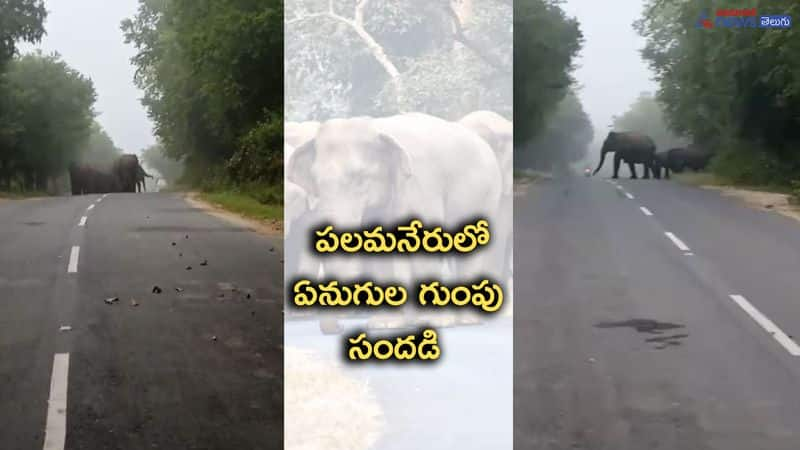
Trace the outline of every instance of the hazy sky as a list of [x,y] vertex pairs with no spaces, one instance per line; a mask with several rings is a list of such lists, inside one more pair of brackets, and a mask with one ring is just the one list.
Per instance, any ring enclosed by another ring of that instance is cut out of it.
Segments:
[[68,64],[93,80],[97,94],[96,110],[99,114],[97,119],[112,138],[117,146],[128,152],[137,152],[153,143],[152,126],[138,99],[143,95],[133,84],[134,68],[129,61],[134,52],[133,46],[124,44],[120,24],[123,19],[134,16],[138,4],[137,0],[46,0],[46,7],[49,13],[45,25],[47,33],[39,46],[25,45],[20,47],[23,52],[39,47],[45,52],[57,51]]
[[[644,46],[644,40],[632,29],[632,23],[641,16],[643,4],[642,0],[614,0],[612,9],[608,6],[611,2],[595,0],[567,0],[563,7],[568,15],[576,17],[579,21],[585,40],[575,75],[582,88],[579,92],[580,99],[595,128],[595,142],[602,141],[608,132],[612,116],[622,114],[642,91],[655,91],[657,87],[656,83],[650,80],[652,73],[640,57],[639,50]],[[598,148],[591,148],[590,155],[598,152]]]
[[[47,35],[38,47],[47,52],[58,51],[68,64],[92,78],[98,95],[96,110],[100,113],[98,120],[118,145],[127,151],[137,151],[153,143],[152,127],[139,100],[142,94],[132,83],[134,70],[129,61],[135,50],[123,42],[120,21],[135,14],[138,0],[47,0],[49,14],[46,25]],[[596,140],[604,138],[613,115],[623,113],[641,91],[653,91],[657,86],[650,79],[651,73],[638,54],[643,42],[630,25],[641,14],[642,0],[615,0],[613,9],[608,9],[608,2],[596,0],[568,0],[563,6],[568,15],[578,17],[586,40],[578,61],[579,67],[575,74],[582,87],[579,96],[595,127]],[[30,50],[33,46],[23,46],[21,50]]]

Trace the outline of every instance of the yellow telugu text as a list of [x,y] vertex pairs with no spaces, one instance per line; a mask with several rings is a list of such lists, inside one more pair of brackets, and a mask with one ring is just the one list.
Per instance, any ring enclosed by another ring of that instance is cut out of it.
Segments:
[[[355,337],[349,339],[348,358],[353,361],[374,359],[383,360],[393,359],[400,360],[438,360],[441,354],[441,350],[439,346],[437,333],[431,329],[425,329],[420,336],[416,335],[386,339],[381,339],[374,342],[368,341],[366,333],[362,333]],[[419,338],[419,342],[414,342]]]
[[[376,307],[385,305],[395,307],[404,305],[409,297],[404,286],[380,286],[371,281],[349,285],[341,285],[337,280],[316,285],[306,278],[296,281],[293,287],[293,303],[300,307],[324,306],[331,307],[362,306]],[[498,311],[502,305],[504,297],[502,287],[485,279],[476,284],[452,287],[443,285],[438,281],[420,284],[418,299],[420,305],[442,307],[450,305],[460,307],[470,306],[479,308],[485,312],[492,313]]]
[[429,253],[448,253],[454,251],[462,253],[468,253],[480,246],[488,245],[490,238],[489,225],[487,220],[481,219],[475,223],[466,225],[462,230],[453,234],[445,231],[440,227],[436,227],[432,230],[425,230],[421,220],[414,219],[407,225],[398,226],[395,231],[384,231],[382,226],[376,226],[372,230],[358,231],[351,231],[336,233],[332,224],[315,232],[317,237],[315,244],[316,251],[320,253],[333,253],[339,251],[350,253],[364,252],[369,253],[416,253],[422,251]]

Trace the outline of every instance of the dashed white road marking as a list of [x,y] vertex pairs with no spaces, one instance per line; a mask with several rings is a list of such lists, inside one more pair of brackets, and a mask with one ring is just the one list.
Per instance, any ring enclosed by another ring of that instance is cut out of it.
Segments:
[[627,192],[625,192],[625,196],[629,199],[634,199],[635,197],[631,194]]
[[91,204],[87,209],[88,211],[92,210],[95,206],[95,204]]
[[54,355],[46,424],[44,444],[43,450],[63,450],[65,446],[67,403],[67,394],[69,363],[69,353],[62,353]]
[[650,210],[643,206],[640,206],[640,210],[647,216],[653,216],[653,214]]
[[670,232],[665,232],[665,235],[681,250],[685,252],[689,252],[691,250],[685,243],[672,233]]
[[79,259],[80,247],[78,246],[73,246],[71,250],[68,266],[67,273],[76,273],[78,269],[78,263]]
[[109,194],[108,193],[104,194],[101,198],[103,198],[103,199],[107,197]]
[[731,294],[730,298],[740,306],[747,314],[769,333],[793,356],[800,356],[800,346],[791,338],[787,335],[776,325],[751,304],[747,300],[743,295]]
[[690,252],[686,252],[685,251],[684,256],[694,256],[694,253]]
[[83,218],[82,216],[78,225],[80,227],[86,226],[87,216],[83,216]]

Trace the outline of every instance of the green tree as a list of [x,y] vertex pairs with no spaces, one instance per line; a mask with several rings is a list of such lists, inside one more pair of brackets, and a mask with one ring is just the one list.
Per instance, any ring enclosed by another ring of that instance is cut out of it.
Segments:
[[547,125],[549,116],[554,112],[557,105],[567,94],[573,81],[571,75],[574,59],[581,47],[583,39],[577,20],[573,18],[568,18],[560,6],[561,1],[549,0],[520,0],[514,2],[514,73],[515,149],[532,148],[524,145],[537,136]]
[[[717,152],[713,165],[715,170],[735,180],[753,183],[786,183],[800,177],[800,48],[797,29],[777,30],[754,28],[729,29],[718,27],[711,29],[696,28],[695,24],[702,10],[713,13],[716,9],[742,7],[732,0],[704,0],[697,2],[682,0],[648,0],[642,18],[633,25],[647,41],[642,53],[655,73],[659,86],[657,97],[664,109],[670,128]],[[760,14],[788,14],[796,18],[800,13],[800,4],[792,0],[761,0],[757,6]]]
[[588,148],[594,136],[594,131],[590,120],[574,91],[570,90],[548,118],[543,130],[536,136],[527,142],[523,148],[515,156],[515,168],[529,168],[541,170],[550,170],[556,165],[564,165],[580,161],[585,158]]
[[244,137],[274,113],[283,111],[283,80],[282,1],[278,0],[141,0],[136,17],[123,21],[122,26],[127,42],[133,44],[138,51],[132,62],[137,66],[136,82],[145,92],[143,103],[155,125],[155,131],[167,155],[179,159],[194,167],[223,166],[241,147]]
[[35,43],[39,41],[45,33],[43,24],[47,15],[43,0],[0,0],[0,70],[16,53],[16,44],[20,41]]
[[12,177],[20,177],[22,185],[27,189],[43,190],[49,178],[61,174],[70,162],[79,159],[81,150],[85,145],[89,136],[94,117],[93,106],[96,96],[92,82],[62,61],[58,54],[46,55],[39,52],[13,60],[3,78],[6,89],[1,97],[5,113],[0,119],[7,131],[2,134],[3,141],[0,145],[1,184],[5,187],[9,185]]

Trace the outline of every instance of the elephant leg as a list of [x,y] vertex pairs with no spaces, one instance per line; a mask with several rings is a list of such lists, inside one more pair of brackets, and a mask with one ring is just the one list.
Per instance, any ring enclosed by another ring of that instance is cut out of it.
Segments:
[[627,163],[631,173],[630,179],[636,179],[639,177],[637,177],[635,164],[633,162],[629,162]]
[[668,166],[666,166],[665,169],[665,179],[670,179],[670,170]]
[[644,172],[643,179],[650,179],[650,166],[647,162],[643,164],[644,168]]
[[620,166],[622,158],[621,157],[618,153],[615,153],[614,160],[613,179],[617,179]]

